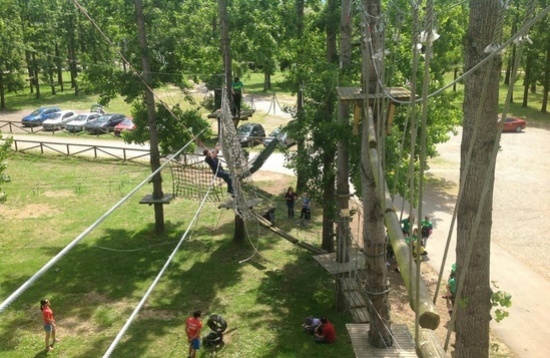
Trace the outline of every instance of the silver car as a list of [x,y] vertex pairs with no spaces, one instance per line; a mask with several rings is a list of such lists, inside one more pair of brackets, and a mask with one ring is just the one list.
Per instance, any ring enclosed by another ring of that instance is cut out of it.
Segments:
[[101,116],[101,113],[95,112],[92,112],[88,113],[84,113],[77,115],[78,116],[64,126],[67,131],[74,132],[78,132],[84,130],[84,126],[89,122],[94,120]]
[[44,130],[52,130],[61,129],[65,127],[66,123],[72,120],[76,117],[76,113],[71,110],[64,110],[55,113],[52,117],[44,121],[42,124]]

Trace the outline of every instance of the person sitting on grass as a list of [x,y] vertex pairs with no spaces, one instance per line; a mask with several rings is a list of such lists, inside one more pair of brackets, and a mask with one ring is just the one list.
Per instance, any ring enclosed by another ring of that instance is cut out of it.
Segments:
[[320,322],[321,320],[321,325],[315,330],[314,337],[316,343],[325,343],[329,344],[334,342],[336,338],[335,328],[329,320],[325,317],[321,317]]
[[310,334],[314,334],[316,330],[321,324],[321,322],[319,318],[311,317],[306,317],[302,326],[306,332]]

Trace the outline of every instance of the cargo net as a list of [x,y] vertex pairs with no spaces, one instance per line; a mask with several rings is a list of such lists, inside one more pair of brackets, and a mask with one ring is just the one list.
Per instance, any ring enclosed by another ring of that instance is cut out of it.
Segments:
[[[170,168],[172,176],[172,180],[173,192],[175,197],[180,197],[192,200],[202,200],[205,196],[212,182],[213,176],[211,168],[204,162],[204,157],[192,155],[194,156],[184,155],[181,160],[175,160],[170,162]],[[207,199],[212,202],[220,202],[227,199],[227,185],[222,179],[216,178],[213,186]]]
[[224,87],[222,94],[221,113],[220,117],[221,129],[221,146],[228,170],[230,174],[234,191],[234,199],[233,201],[235,212],[238,215],[244,220],[250,220],[254,218],[251,209],[251,204],[252,195],[247,194],[243,189],[243,183],[241,181],[248,169],[247,160],[244,154],[239,140],[238,139],[236,129],[230,109],[228,94]]

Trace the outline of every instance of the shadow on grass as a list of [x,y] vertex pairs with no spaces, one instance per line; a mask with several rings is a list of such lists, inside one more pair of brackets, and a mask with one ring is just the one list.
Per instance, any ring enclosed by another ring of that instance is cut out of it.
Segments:
[[[23,299],[14,303],[13,308],[27,312],[27,318],[14,317],[4,321],[0,333],[3,338],[2,349],[6,351],[17,349],[19,342],[17,331],[23,327],[34,331],[41,321],[38,302],[46,294],[51,298],[53,310],[58,321],[63,322],[61,330],[71,335],[94,336],[93,343],[82,347],[85,351],[71,352],[83,357],[101,356],[134,309],[131,302],[137,303],[158,274],[183,233],[181,229],[186,223],[178,222],[167,228],[168,234],[158,236],[153,234],[153,223],[140,232],[131,233],[125,230],[104,230],[105,234],[92,243],[81,242],[25,292]],[[211,307],[224,307],[223,303],[216,299],[216,290],[235,285],[241,280],[238,261],[250,253],[250,246],[244,250],[227,239],[214,238],[210,227],[200,227],[192,233],[191,242],[184,242],[151,297],[161,302],[154,308],[167,310],[175,317],[199,309],[208,312]],[[185,323],[177,319],[145,319],[138,323],[134,322],[131,331],[126,334],[124,342],[118,346],[116,356],[146,356],[146,351],[151,342],[169,333],[173,328],[181,329]],[[3,287],[13,288],[29,278],[15,277],[11,281],[2,283]],[[44,245],[44,255],[52,257],[60,251],[62,247],[51,247]],[[231,232],[225,225],[214,231]],[[43,337],[37,338],[37,344],[43,342]]]

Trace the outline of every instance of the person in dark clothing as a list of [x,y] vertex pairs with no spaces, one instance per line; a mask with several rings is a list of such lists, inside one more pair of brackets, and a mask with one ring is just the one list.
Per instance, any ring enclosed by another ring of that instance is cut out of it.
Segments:
[[230,174],[224,170],[222,164],[220,163],[218,158],[219,146],[217,143],[216,147],[212,150],[205,148],[203,152],[205,156],[205,162],[209,165],[212,170],[213,174],[222,179],[227,183],[227,193],[233,194],[232,180]]

